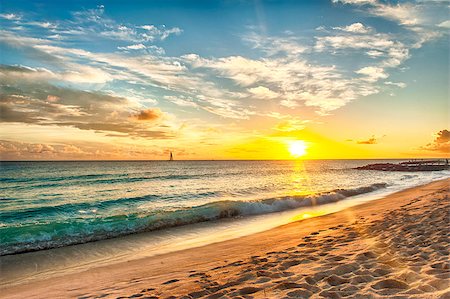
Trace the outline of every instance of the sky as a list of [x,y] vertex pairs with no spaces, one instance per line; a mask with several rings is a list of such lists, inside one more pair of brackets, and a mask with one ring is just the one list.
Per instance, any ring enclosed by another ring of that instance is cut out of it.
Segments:
[[0,121],[0,156],[2,160],[117,160],[168,159],[171,150],[175,159],[267,159],[411,158],[448,157],[450,149],[449,114],[449,1],[392,1],[370,0],[289,1],[238,0],[206,1],[39,1],[3,0],[0,4]]

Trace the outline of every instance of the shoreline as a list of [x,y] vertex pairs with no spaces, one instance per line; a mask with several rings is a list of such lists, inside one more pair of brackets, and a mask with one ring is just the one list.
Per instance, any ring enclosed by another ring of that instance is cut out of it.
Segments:
[[[262,232],[221,242],[145,258],[99,267],[94,267],[86,271],[18,285],[1,287],[1,298],[84,297],[104,295],[105,298],[127,295],[140,294],[141,290],[155,288],[147,293],[156,293],[158,298],[164,298],[171,294],[181,295],[184,291],[188,292],[204,291],[205,295],[211,292],[205,287],[199,289],[197,284],[192,281],[196,277],[205,284],[205,280],[201,275],[195,276],[196,273],[205,273],[210,276],[221,269],[234,268],[227,273],[233,273],[234,270],[243,268],[243,260],[251,259],[252,256],[268,256],[268,252],[280,252],[289,255],[290,249],[297,246],[303,238],[317,232],[313,236],[330,231],[329,226],[343,225],[344,227],[357,226],[362,216],[367,221],[379,221],[385,217],[384,212],[397,209],[416,198],[431,196],[432,191],[444,193],[448,200],[448,187],[450,179],[444,179],[424,185],[403,190],[389,195],[383,198],[364,203],[338,212],[290,223]],[[267,288],[261,288],[261,284],[249,284],[249,278],[236,285],[244,285],[243,288],[252,288],[256,297],[262,296],[259,292]],[[290,258],[280,259],[280,264],[290,262]],[[318,260],[308,262],[320,267]],[[235,266],[229,266],[228,262],[240,264]],[[221,274],[230,278],[235,274]],[[336,231],[332,230],[327,234],[332,236]],[[443,291],[438,289],[436,294],[440,295]],[[220,252],[220,257],[215,253]]]
[[[236,221],[258,217],[268,217],[270,215],[288,213],[300,209],[309,209],[336,204],[340,202],[347,202],[355,198],[363,197],[372,198],[374,194],[381,192],[389,194],[399,190],[389,190],[387,183],[380,183],[360,187],[319,192],[306,195],[290,195],[274,194],[268,197],[249,197],[244,201],[229,199],[206,203],[190,207],[188,211],[187,217],[183,217],[183,208],[172,212],[172,214],[178,213],[174,223],[170,221],[170,217],[166,217],[166,223],[164,224],[163,218],[157,224],[152,227],[150,225],[140,230],[118,232],[117,234],[91,235],[86,239],[81,238],[76,241],[72,240],[66,243],[44,244],[34,247],[23,247],[20,249],[3,249],[0,253],[0,259],[6,256],[10,256],[33,253],[49,250],[57,250],[73,246],[105,241],[108,240],[118,240],[133,236],[156,233],[182,228],[192,227],[208,223],[216,225],[224,221]],[[259,203],[266,204],[265,201],[272,201],[278,201],[283,205],[283,201],[294,200],[297,204],[286,203],[282,206],[275,207],[270,203],[268,209],[258,211],[258,207],[254,206],[250,209],[252,212],[248,214],[249,207],[243,209],[238,206],[243,203],[256,205]],[[195,212],[208,208],[211,215],[207,213]],[[269,227],[265,227],[265,230],[278,226],[285,223],[279,223]],[[189,218],[189,214],[193,212],[198,215]],[[313,205],[313,201],[320,201],[318,205]],[[340,195],[343,198],[333,198]],[[214,212],[215,207],[220,212]],[[229,206],[224,206],[225,202]],[[184,222],[179,219],[185,219]],[[242,234],[235,237],[243,236]],[[248,234],[256,232],[253,231]]]
[[424,182],[418,185],[406,186],[401,190],[398,186],[393,189],[391,187],[378,189],[370,192],[352,196],[339,200],[312,206],[305,206],[278,212],[260,214],[247,217],[227,218],[202,222],[155,231],[132,234],[119,237],[43,250],[0,256],[0,264],[4,272],[0,280],[0,288],[4,286],[11,286],[68,274],[81,272],[90,268],[103,266],[155,256],[230,240],[262,232],[297,221],[338,212],[351,207],[382,198],[391,194],[410,188],[428,183]]

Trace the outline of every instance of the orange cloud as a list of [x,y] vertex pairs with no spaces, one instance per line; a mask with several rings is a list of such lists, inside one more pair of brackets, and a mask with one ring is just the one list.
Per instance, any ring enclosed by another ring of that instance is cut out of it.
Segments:
[[364,144],[369,145],[376,144],[378,143],[376,138],[373,136],[367,140],[363,140],[357,141],[357,144]]
[[426,146],[422,147],[422,149],[446,153],[450,153],[450,131],[446,129],[445,129],[438,132],[434,141],[430,143],[429,142]]
[[48,95],[47,97],[47,101],[50,102],[58,102],[60,99],[60,97],[53,95]]
[[156,120],[162,117],[162,111],[158,108],[149,108],[151,109],[142,110],[137,114],[135,115],[136,119],[146,121],[151,121]]

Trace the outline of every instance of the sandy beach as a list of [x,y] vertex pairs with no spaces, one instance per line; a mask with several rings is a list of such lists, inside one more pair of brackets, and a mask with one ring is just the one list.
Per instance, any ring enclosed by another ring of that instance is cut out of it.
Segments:
[[158,256],[95,268],[86,271],[13,286],[3,286],[0,293],[2,298],[316,298],[450,298],[449,277],[449,221],[450,202],[448,197],[450,180],[446,179],[396,193],[384,198],[328,215],[291,223],[268,231],[236,239]]

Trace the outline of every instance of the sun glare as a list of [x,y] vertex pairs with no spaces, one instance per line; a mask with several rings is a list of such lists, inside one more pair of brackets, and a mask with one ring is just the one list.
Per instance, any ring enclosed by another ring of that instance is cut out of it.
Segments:
[[307,146],[305,142],[302,140],[296,140],[298,141],[293,141],[289,143],[289,147],[288,149],[292,157],[298,158],[304,156],[306,153]]

